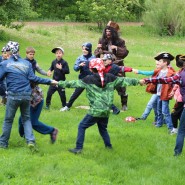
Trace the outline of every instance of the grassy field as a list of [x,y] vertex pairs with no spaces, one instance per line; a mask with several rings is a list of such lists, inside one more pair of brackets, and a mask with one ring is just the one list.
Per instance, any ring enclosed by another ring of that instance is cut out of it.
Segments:
[[[59,135],[56,144],[52,145],[50,144],[48,135],[44,135],[34,132],[37,142],[38,152],[32,153],[26,146],[24,139],[20,138],[18,134],[18,120],[19,112],[16,114],[9,143],[9,147],[7,150],[1,149],[0,154],[0,184],[7,185],[33,185],[37,184],[46,185],[58,184],[63,185],[124,185],[179,185],[184,184],[185,179],[184,172],[185,152],[178,158],[173,157],[173,152],[176,136],[169,135],[166,126],[159,128],[155,128],[152,124],[154,117],[153,111],[146,121],[139,121],[135,123],[127,123],[123,120],[128,116],[140,116],[142,113],[151,95],[145,92],[145,87],[127,87],[129,96],[128,111],[122,112],[116,116],[111,114],[109,121],[109,131],[114,150],[106,150],[100,137],[96,125],[87,130],[83,153],[79,155],[75,155],[68,152],[68,148],[73,148],[75,145],[78,124],[86,113],[86,110],[74,108],[77,106],[89,104],[85,96],[85,91],[78,99],[69,112],[59,112],[61,106],[58,94],[54,94],[50,112],[43,109],[40,120],[59,129]],[[71,72],[66,78],[69,80],[78,78],[78,73],[73,71],[73,65],[76,59],[81,53],[81,45],[85,42],[92,42],[94,51],[101,33],[91,29],[86,24],[74,25],[65,24],[62,26],[27,25],[20,31],[12,30],[1,27],[0,42],[0,48],[9,40],[20,41],[21,49],[21,56],[25,57],[25,48],[32,45],[36,50],[36,58],[40,66],[46,70],[50,67],[51,62],[55,57],[51,52],[52,47],[61,46],[65,49],[65,54],[64,58],[68,61]],[[121,23],[121,37],[125,39],[128,48],[130,52],[125,61],[125,65],[144,70],[153,70],[155,66],[153,57],[159,52],[164,51],[168,51],[174,55],[185,53],[185,38],[159,37],[144,27],[138,26],[126,26]],[[5,108],[4,106],[0,106],[0,125],[2,126]],[[115,105],[121,107],[119,97],[115,91]],[[74,89],[67,89],[67,101]],[[48,87],[44,85],[40,85],[46,94]],[[136,74],[128,73],[127,77],[136,77]],[[174,60],[171,65],[176,69]],[[172,99],[170,106],[173,106],[174,102]],[[138,74],[137,78],[144,78]]]

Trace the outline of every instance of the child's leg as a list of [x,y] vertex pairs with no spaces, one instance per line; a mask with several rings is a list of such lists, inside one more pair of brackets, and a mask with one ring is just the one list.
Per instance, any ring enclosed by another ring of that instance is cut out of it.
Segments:
[[156,127],[161,127],[163,125],[163,121],[162,108],[162,101],[160,100],[160,96],[157,96],[157,122]]
[[58,87],[57,91],[58,91],[60,98],[61,99],[62,107],[65,107],[66,105],[66,99],[65,88]]
[[46,101],[46,105],[49,106],[51,104],[51,100],[52,96],[55,92],[57,90],[55,86],[50,85],[47,93]]
[[143,120],[147,119],[147,118],[151,111],[153,107],[154,103],[158,102],[157,101],[157,95],[155,94],[153,94],[148,103],[143,114],[142,115]]
[[167,125],[168,129],[172,130],[173,128],[172,120],[171,117],[169,107],[169,100],[163,100],[162,103],[162,114],[164,115],[165,121]]
[[82,149],[83,147],[83,145],[85,137],[85,130],[89,127],[93,125],[97,122],[97,118],[87,114],[80,123],[78,127],[78,133],[76,143],[76,148],[78,149]]
[[67,104],[66,104],[68,108],[70,108],[74,102],[80,95],[84,90],[84,88],[76,88],[72,95],[71,95],[70,99]]
[[178,133],[176,140],[176,145],[174,151],[175,151],[175,155],[177,155],[181,153],[183,148],[184,143],[185,131],[185,108],[184,108],[182,113],[181,115],[179,128]]
[[54,130],[54,128],[43,123],[39,121],[39,118],[42,110],[43,104],[43,100],[38,104],[37,103],[36,107],[30,107],[30,117],[33,129],[42,134],[51,134]]
[[108,118],[99,118],[97,122],[98,127],[100,135],[101,135],[104,141],[105,147],[110,147],[111,149],[112,145],[111,144],[109,135],[107,129],[108,122]]

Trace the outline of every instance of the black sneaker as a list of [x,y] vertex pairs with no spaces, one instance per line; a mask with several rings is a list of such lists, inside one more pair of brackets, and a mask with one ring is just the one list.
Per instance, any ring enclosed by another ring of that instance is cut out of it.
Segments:
[[48,110],[50,109],[50,106],[48,105],[46,105],[45,109]]
[[179,153],[175,152],[174,155],[176,157],[181,155],[181,153]]
[[115,107],[111,110],[113,110],[113,114],[116,115],[120,113],[120,110],[116,107]]
[[50,135],[51,143],[54,144],[57,138],[58,133],[58,129],[54,128],[54,130]]
[[139,120],[143,120],[145,119],[141,117],[137,117],[134,119]]
[[78,154],[82,152],[82,149],[79,149],[75,148],[73,149],[68,149],[68,151],[74,153],[74,154]]

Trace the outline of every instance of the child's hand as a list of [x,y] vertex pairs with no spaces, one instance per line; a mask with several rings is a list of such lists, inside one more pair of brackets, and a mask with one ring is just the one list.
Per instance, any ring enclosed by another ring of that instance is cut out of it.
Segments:
[[56,68],[60,69],[61,71],[62,67],[62,64],[56,64]]
[[139,80],[139,84],[142,86],[143,85],[145,85],[145,80],[143,79],[141,80]]
[[52,80],[51,83],[51,85],[58,85],[58,81],[54,80]]
[[138,69],[132,69],[132,71],[136,74],[138,74]]
[[85,66],[86,65],[85,62],[83,62],[78,65],[80,66]]
[[52,72],[50,70],[47,72],[47,76],[51,76],[52,74]]
[[48,77],[50,77],[52,73],[51,71],[48,71],[47,74]]
[[168,97],[170,98],[174,96],[174,91],[172,90]]

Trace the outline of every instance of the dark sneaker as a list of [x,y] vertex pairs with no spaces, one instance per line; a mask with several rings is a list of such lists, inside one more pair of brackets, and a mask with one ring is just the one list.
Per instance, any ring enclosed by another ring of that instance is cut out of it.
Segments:
[[73,149],[68,149],[68,151],[74,153],[74,154],[78,154],[82,152],[82,149],[79,149],[75,148]]
[[122,108],[123,111],[127,111],[128,109],[127,105],[123,105]]
[[112,110],[113,110],[113,114],[116,115],[120,113],[120,111],[117,107],[113,107]]
[[46,105],[45,109],[48,110],[50,109],[50,106],[48,105]]
[[1,143],[0,144],[0,148],[1,148],[5,149],[9,147],[8,146]]
[[145,119],[141,117],[137,117],[134,119],[139,120],[143,120]]
[[50,135],[51,143],[54,144],[57,138],[58,133],[58,129],[54,128],[54,130]]
[[105,146],[106,149],[111,149],[109,150],[113,149],[112,146]]
[[175,152],[174,155],[176,157],[181,155],[181,153],[179,153]]

